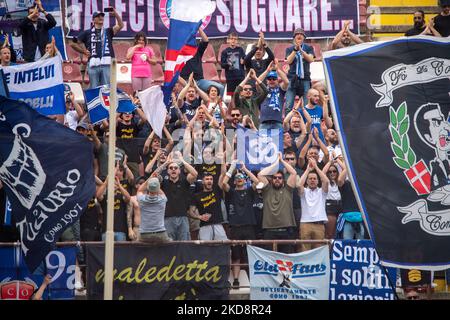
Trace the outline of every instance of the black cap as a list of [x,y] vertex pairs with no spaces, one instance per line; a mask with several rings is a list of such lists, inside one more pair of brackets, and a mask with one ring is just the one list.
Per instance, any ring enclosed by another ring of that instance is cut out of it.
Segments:
[[297,34],[302,34],[304,37],[305,38],[307,37],[305,32],[304,29],[300,28],[297,28],[293,33],[293,38],[295,38]]
[[106,13],[100,12],[94,12],[92,15],[93,19],[99,16],[103,16],[104,18],[105,14]]

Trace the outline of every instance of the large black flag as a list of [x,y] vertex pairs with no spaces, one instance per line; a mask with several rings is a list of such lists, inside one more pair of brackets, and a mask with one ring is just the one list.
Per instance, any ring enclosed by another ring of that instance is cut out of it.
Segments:
[[93,167],[93,145],[83,136],[41,115],[24,103],[0,97],[0,179],[5,189],[12,206],[13,219],[20,233],[21,243],[27,265],[32,272],[43,260],[64,230],[75,222],[84,210],[95,191],[95,185]]
[[423,269],[443,269],[450,266],[450,96],[450,39],[422,36],[377,43],[370,43],[326,53],[324,60],[328,85],[331,91],[333,111],[337,119],[337,127],[350,168],[352,179],[369,228],[370,235],[381,259],[385,265],[412,267]]

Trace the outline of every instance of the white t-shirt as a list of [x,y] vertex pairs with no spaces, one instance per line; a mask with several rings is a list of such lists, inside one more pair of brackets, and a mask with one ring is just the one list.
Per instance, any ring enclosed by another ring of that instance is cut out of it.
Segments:
[[327,197],[326,199],[329,200],[341,200],[341,196],[338,185],[330,182],[329,185]]
[[[224,120],[221,115],[219,106],[214,102],[210,102],[208,106],[208,112],[211,113],[213,109],[214,111],[212,115],[220,125]],[[221,106],[225,113],[227,112],[227,107],[225,103],[223,102],[222,101]]]
[[69,110],[65,115],[65,125],[66,123],[68,127],[73,130],[76,130],[76,126],[77,128],[79,118],[77,113],[76,110]]
[[323,192],[322,188],[317,188],[312,191],[309,187],[304,188],[304,192],[301,196],[301,208],[302,212],[301,217],[301,222],[315,222],[322,221],[326,222],[328,221],[325,208],[326,202],[327,193]]

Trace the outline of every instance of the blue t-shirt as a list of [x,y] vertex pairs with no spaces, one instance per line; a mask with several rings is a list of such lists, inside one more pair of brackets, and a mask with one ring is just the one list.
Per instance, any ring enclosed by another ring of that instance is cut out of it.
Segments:
[[[325,143],[325,141],[322,130],[321,129],[321,122],[323,118],[323,110],[321,106],[317,105],[312,109],[310,109],[306,107],[305,108],[309,114],[312,119],[311,132],[312,134],[313,129],[316,128],[318,129],[319,136],[321,140]],[[302,116],[305,122],[307,121],[302,112]]]
[[[304,78],[302,79],[309,80],[310,80],[310,63],[306,61],[307,60],[303,58],[303,62]],[[297,58],[296,57],[290,65],[289,71],[287,75],[289,79],[292,79],[296,74],[296,63]],[[314,51],[314,49],[310,46],[306,44],[303,44],[302,47],[303,51],[304,51],[308,54],[315,56]],[[291,54],[294,49],[294,46],[292,46],[286,49],[286,58]]]
[[278,102],[277,106],[270,104],[270,96],[271,98],[270,88],[268,88],[269,91],[265,99],[262,103],[260,107],[260,121],[261,123],[269,121],[283,122],[282,115],[284,100],[286,92],[279,87],[279,92],[277,95]]
[[201,104],[201,100],[202,99],[198,98],[194,100],[192,104],[190,104],[185,101],[183,104],[181,109],[180,109],[182,113],[184,113],[189,121],[195,116],[196,110]]

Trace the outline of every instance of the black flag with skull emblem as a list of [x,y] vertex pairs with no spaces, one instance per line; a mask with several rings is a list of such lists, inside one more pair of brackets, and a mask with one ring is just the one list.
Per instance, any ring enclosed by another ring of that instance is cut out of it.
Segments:
[[325,53],[324,61],[333,112],[356,195],[372,240],[383,263],[390,266],[435,270],[444,269],[450,267],[450,166],[450,38],[438,38],[420,36],[375,43],[369,43]]

